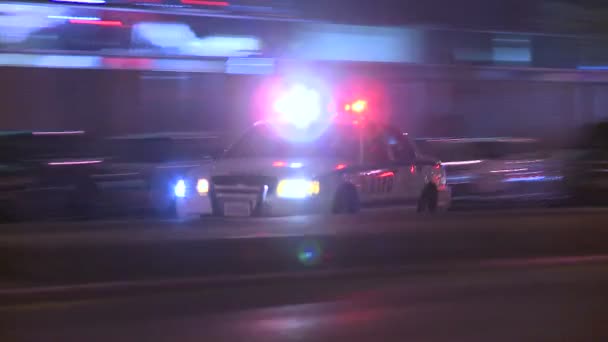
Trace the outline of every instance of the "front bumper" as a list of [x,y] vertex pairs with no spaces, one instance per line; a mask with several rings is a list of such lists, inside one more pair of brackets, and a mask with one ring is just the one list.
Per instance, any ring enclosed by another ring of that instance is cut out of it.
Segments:
[[201,216],[213,214],[211,201],[210,196],[202,196],[195,194],[190,196],[176,199],[176,210],[178,218],[184,219],[191,218],[197,218]]
[[280,198],[272,195],[262,197],[258,196],[234,196],[217,198],[213,198],[212,207],[213,214],[219,216],[224,216],[228,215],[224,211],[224,205],[227,203],[234,203],[236,202],[249,204],[251,216],[284,216],[308,214],[316,213],[320,212],[321,206],[321,201],[317,198],[291,199]]
[[321,200],[317,197],[313,197],[301,199],[287,199],[274,196],[269,196],[261,205],[260,213],[265,216],[284,216],[320,213],[322,208]]
[[210,195],[206,196],[192,195],[190,196],[176,199],[176,208],[178,217],[182,219],[195,218],[207,215],[211,215],[224,216],[223,208],[225,203],[232,202],[247,202],[251,207],[251,216],[284,216],[310,214],[321,212],[322,207],[322,203],[319,197],[300,199],[286,199],[277,197],[273,195],[262,198],[257,198],[257,196],[240,196],[224,197],[218,198]]

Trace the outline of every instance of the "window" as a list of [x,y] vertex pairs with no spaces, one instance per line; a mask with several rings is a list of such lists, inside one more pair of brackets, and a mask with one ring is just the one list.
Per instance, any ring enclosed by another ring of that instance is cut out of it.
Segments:
[[172,148],[172,144],[171,140],[162,138],[140,139],[114,139],[107,141],[104,150],[107,156],[108,156],[119,162],[134,163],[159,163],[166,162]]
[[371,126],[366,129],[364,140],[364,163],[371,165],[380,165],[389,163],[393,161],[389,152],[387,135],[385,131],[376,126]]
[[314,141],[297,143],[286,140],[275,134],[272,129],[264,125],[259,125],[247,132],[239,141],[229,148],[224,156],[228,158],[287,158],[310,157],[344,158],[348,160],[357,160],[359,153],[358,135],[352,130],[345,127],[334,127],[330,129]]
[[37,136],[36,135],[19,135],[3,137],[0,141],[0,152],[4,161],[31,160],[65,158],[84,158],[91,157],[93,153],[91,146],[93,141],[87,137],[82,135],[47,135]]
[[390,128],[388,128],[386,133],[387,137],[387,142],[389,150],[391,156],[394,161],[405,161],[410,162],[414,159],[416,155],[415,150],[411,143],[402,133],[397,130]]

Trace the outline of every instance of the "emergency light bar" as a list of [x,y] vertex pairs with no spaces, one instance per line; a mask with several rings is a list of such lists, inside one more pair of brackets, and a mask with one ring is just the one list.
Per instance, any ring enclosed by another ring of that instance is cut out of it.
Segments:
[[274,103],[273,109],[278,116],[277,121],[293,125],[297,128],[307,128],[314,122],[320,119],[323,111],[322,98],[319,92],[313,89],[300,84],[296,84],[282,93]]

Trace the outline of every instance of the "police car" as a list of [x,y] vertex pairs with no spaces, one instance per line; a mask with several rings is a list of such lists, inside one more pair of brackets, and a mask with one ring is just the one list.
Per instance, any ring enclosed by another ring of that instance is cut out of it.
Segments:
[[392,127],[348,115],[352,113],[359,114],[365,110],[365,101],[359,100],[344,107],[347,113],[322,120],[304,120],[304,108],[298,108],[299,114],[280,119],[259,122],[251,128],[235,143],[207,170],[199,169],[191,173],[176,186],[177,206],[178,212],[183,218],[194,215],[249,216],[286,215],[311,212],[344,213],[352,214],[358,212],[362,206],[408,202],[417,204],[418,210],[432,212],[450,205],[450,191],[446,184],[445,170],[439,161],[420,155],[406,135]]

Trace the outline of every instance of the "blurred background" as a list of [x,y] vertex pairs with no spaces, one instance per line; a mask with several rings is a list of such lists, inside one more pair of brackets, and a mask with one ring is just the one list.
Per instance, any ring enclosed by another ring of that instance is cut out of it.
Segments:
[[[201,341],[338,341],[608,341],[608,272],[608,0],[26,0],[0,3],[0,341]],[[301,129],[269,130],[260,124],[225,152],[242,132],[269,112]],[[225,217],[279,215],[282,209],[310,209],[338,215],[306,215],[266,218]],[[351,125],[329,130],[321,112],[343,112]]]
[[467,0],[456,3],[442,0],[416,1],[315,0],[311,1],[279,0],[53,0],[0,3],[0,113],[0,129],[57,130],[82,130],[99,135],[175,131],[226,130],[239,132],[256,119],[255,92],[264,79],[289,70],[307,70],[341,88],[355,84],[378,97],[377,107],[392,123],[417,136],[523,136],[567,140],[575,128],[607,118],[608,45],[602,34],[607,31],[608,6],[599,1],[534,0]]

